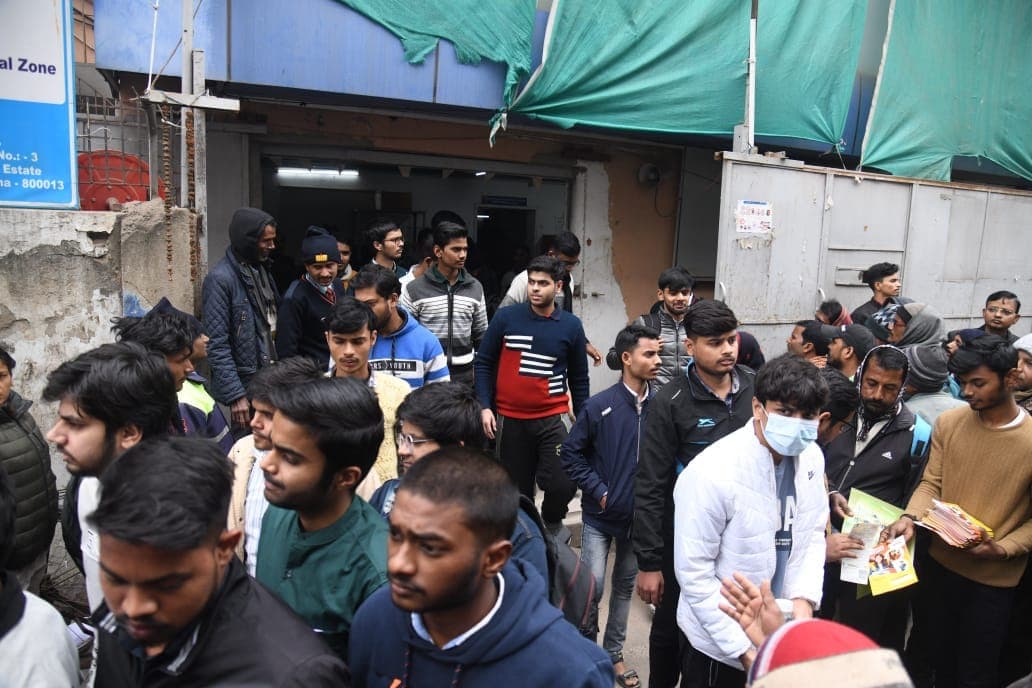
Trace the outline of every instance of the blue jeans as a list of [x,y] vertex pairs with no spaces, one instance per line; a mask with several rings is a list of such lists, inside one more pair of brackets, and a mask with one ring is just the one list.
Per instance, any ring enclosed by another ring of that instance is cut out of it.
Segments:
[[[597,593],[595,603],[596,608],[603,596],[608,555],[611,543],[615,546],[615,560],[611,579],[612,585],[608,615],[602,647],[607,651],[614,662],[621,659],[624,644],[632,594],[634,590],[637,572],[637,562],[631,539],[625,536],[613,537],[584,522],[581,539],[581,559],[590,569],[596,581]],[[596,642],[598,628],[595,632]]]

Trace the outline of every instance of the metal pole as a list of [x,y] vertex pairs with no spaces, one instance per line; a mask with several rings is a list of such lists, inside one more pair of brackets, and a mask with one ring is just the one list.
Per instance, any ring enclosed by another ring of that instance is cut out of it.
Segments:
[[752,153],[755,148],[755,96],[756,74],[756,43],[758,8],[758,0],[752,0],[749,33],[749,52],[747,78],[746,111],[746,119],[748,152]]
[[[194,93],[193,82],[193,0],[182,0],[182,43],[181,47],[182,67],[181,93],[190,94]],[[181,170],[180,193],[180,207],[189,207],[188,195],[189,181],[189,154],[187,144],[187,133],[185,128],[187,124],[186,108],[181,108],[180,122],[182,126],[180,130],[181,146],[180,166]]]

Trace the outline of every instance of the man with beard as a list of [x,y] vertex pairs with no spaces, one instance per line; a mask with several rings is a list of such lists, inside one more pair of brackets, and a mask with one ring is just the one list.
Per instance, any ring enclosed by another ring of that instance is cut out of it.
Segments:
[[97,533],[86,520],[96,507],[100,496],[98,479],[119,454],[146,438],[168,435],[177,405],[173,376],[163,358],[146,350],[141,344],[127,343],[103,345],[62,364],[49,375],[42,397],[47,401],[58,402],[58,418],[45,437],[57,448],[72,478],[68,484],[62,520],[62,529],[66,548],[84,574],[88,603],[91,610],[101,604],[100,543]]
[[700,301],[690,307],[686,315],[686,351],[692,358],[684,373],[677,376],[653,397],[643,434],[635,485],[634,518],[632,536],[638,565],[637,592],[642,601],[656,606],[649,637],[650,686],[667,688],[677,686],[681,673],[681,651],[686,642],[678,627],[676,617],[680,589],[674,574],[674,515],[673,490],[678,474],[706,447],[741,427],[752,418],[753,371],[736,363],[738,352],[737,320],[732,310],[720,301]]
[[562,287],[563,268],[556,258],[540,255],[527,265],[529,303],[520,303],[499,310],[490,324],[476,359],[476,392],[482,407],[483,428],[488,438],[495,439],[498,458],[514,478],[522,494],[533,500],[536,481],[543,491],[542,516],[547,528],[555,535],[559,532],[576,488],[559,464],[559,449],[569,432],[571,400],[573,413],[579,413],[588,397],[589,387],[585,350],[586,340],[581,321],[574,315],[557,307],[554,299]]
[[286,606],[248,576],[232,552],[241,532],[225,529],[233,473],[232,466],[213,442],[192,438],[147,440],[128,450],[102,477],[102,497],[89,521],[100,535],[104,601],[92,618],[98,630],[97,686],[145,685],[150,686],[271,685],[338,686],[348,684],[348,669]]
[[371,308],[376,318],[374,327],[377,336],[369,357],[369,363],[372,369],[397,377],[405,381],[414,389],[430,383],[449,381],[450,376],[445,355],[439,341],[430,331],[415,320],[398,302],[401,292],[401,283],[392,271],[378,265],[370,265],[362,268],[353,282],[355,299]]
[[336,278],[341,258],[336,239],[321,227],[309,226],[301,246],[301,256],[306,271],[288,287],[280,304],[277,321],[276,353],[280,360],[299,355],[308,357],[320,365],[325,365],[329,357],[329,351],[324,334],[323,320],[337,300],[345,295],[345,290],[340,281]]
[[877,345],[872,331],[861,325],[850,324],[834,327],[825,325],[821,328],[825,338],[828,342],[828,365],[837,370],[850,380],[853,381],[861,363],[869,351]]
[[[851,513],[848,504],[849,492],[855,488],[900,508],[904,506],[917,481],[928,446],[929,426],[915,416],[901,401],[909,367],[907,356],[892,345],[882,345],[871,349],[857,373],[860,402],[857,412],[857,432],[844,433],[826,447],[825,452],[832,526],[836,530],[841,528],[842,520]],[[903,590],[857,599],[857,585],[840,581],[840,566],[829,562],[825,574],[825,597],[821,615],[830,619],[837,613],[838,620],[864,633],[884,647],[895,649],[902,654],[907,618],[908,590]]]
[[390,586],[375,593],[356,615],[348,657],[356,688],[417,685],[428,686],[560,686],[574,688],[612,688],[614,681],[612,665],[605,653],[562,618],[562,613],[548,602],[543,582],[525,561],[510,558],[512,545],[509,539],[517,519],[519,492],[504,468],[485,453],[462,447],[445,447],[416,462],[402,479],[391,514],[387,564]]
[[[886,530],[884,537],[914,537],[915,525],[938,500],[957,504],[993,529],[992,535],[983,530],[975,541],[963,547],[952,546],[933,534],[927,559],[919,574],[931,603],[921,605],[914,611],[929,615],[922,628],[933,635],[936,687],[960,686],[986,687],[999,685],[997,669],[1015,602],[1015,591],[1026,568],[1032,543],[1032,422],[1014,400],[1013,391],[1018,382],[1017,353],[1004,338],[988,334],[958,349],[948,364],[969,407],[948,410],[938,417],[933,435],[931,454],[919,485],[905,509],[906,513]],[[1013,648],[1010,660],[1028,658],[1028,647]]]
[[210,340],[208,349],[213,395],[217,401],[231,408],[231,424],[238,430],[246,428],[250,415],[246,395],[246,386],[257,370],[276,360],[275,340],[279,293],[268,266],[270,256],[276,245],[276,224],[272,216],[259,209],[244,207],[234,211],[229,228],[230,245],[225,255],[209,272],[202,285],[202,320]]
[[263,520],[257,559],[257,579],[281,598],[318,633],[341,659],[345,657],[352,620],[357,609],[374,591],[386,583],[386,526],[381,516],[354,491],[372,467],[384,437],[383,416],[373,391],[356,379],[336,378],[316,380],[297,386],[273,390],[272,403],[276,409],[271,432],[272,449],[260,462],[265,478],[265,497],[271,503]]
[[272,448],[271,431],[276,408],[271,401],[275,390],[293,387],[323,377],[323,372],[312,360],[302,357],[295,357],[263,369],[255,375],[248,387],[249,401],[254,410],[250,423],[251,433],[237,441],[228,455],[234,466],[234,479],[227,524],[227,530],[241,530],[242,536],[236,547],[236,554],[244,563],[250,576],[255,576],[262,522],[269,503],[264,497],[265,479],[260,463]]

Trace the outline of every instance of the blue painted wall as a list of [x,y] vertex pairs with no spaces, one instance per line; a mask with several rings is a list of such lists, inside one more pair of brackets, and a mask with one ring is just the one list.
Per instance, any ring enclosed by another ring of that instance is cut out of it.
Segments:
[[[452,44],[442,41],[438,49],[417,66],[405,61],[401,42],[381,26],[334,0],[263,0],[256,2],[204,0],[195,17],[195,48],[205,50],[207,78],[218,81],[496,110],[500,106],[506,68],[498,63],[487,62],[474,66],[458,63]],[[95,26],[98,68],[147,74],[154,12],[144,0],[95,0]],[[154,69],[158,70],[175,47],[181,32],[182,0],[165,0],[160,3]],[[536,19],[534,65],[539,63],[548,13],[539,12]],[[181,56],[177,52],[163,73],[180,77]]]

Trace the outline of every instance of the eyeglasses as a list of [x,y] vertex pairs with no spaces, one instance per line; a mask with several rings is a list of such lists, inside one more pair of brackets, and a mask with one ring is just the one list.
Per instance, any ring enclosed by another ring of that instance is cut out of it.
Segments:
[[986,307],[985,310],[988,313],[994,315],[1002,315],[1006,317],[1015,315],[1015,311],[999,307]]
[[560,262],[568,271],[576,267],[580,262],[580,260],[560,260]]
[[410,434],[396,433],[395,439],[396,441],[396,446],[400,449],[407,448],[411,449],[418,445],[434,441],[429,438],[418,438]]

